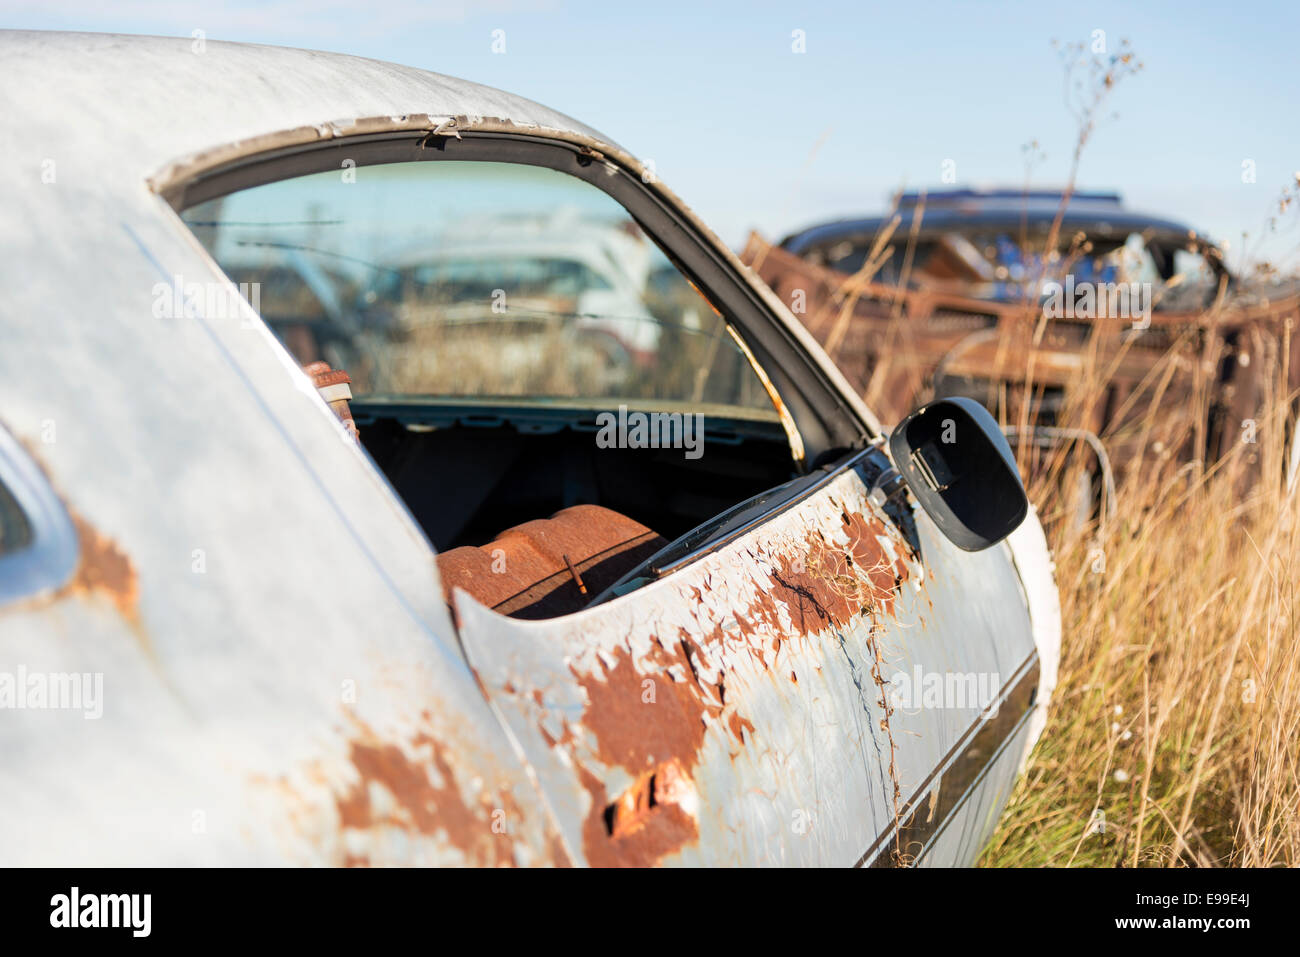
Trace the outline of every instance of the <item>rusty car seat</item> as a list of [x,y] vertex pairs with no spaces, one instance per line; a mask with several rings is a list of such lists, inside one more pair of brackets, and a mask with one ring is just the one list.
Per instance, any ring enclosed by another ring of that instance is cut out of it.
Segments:
[[503,531],[491,542],[482,546],[462,546],[440,554],[437,559],[444,591],[450,603],[453,588],[459,587],[499,613],[522,619],[547,619],[580,610],[586,603],[666,545],[667,540],[629,517],[598,505],[576,505],[559,511],[550,518],[526,522]]
[[[666,545],[666,539],[625,515],[597,505],[578,505],[561,510],[549,518],[531,521],[507,529],[485,546],[461,546],[438,555],[437,559],[446,600],[451,603],[452,589],[458,586],[501,614],[524,619],[543,619],[579,611],[587,602]],[[351,436],[360,439],[349,405],[351,380],[345,370],[333,370],[328,362],[316,361],[302,367]]]

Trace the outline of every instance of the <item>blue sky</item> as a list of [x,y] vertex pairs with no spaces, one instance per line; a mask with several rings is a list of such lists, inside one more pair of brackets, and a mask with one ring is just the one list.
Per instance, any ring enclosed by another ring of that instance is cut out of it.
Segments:
[[[822,219],[880,210],[895,187],[939,186],[944,160],[953,160],[957,186],[1020,184],[1025,176],[1021,145],[1036,139],[1046,157],[1033,168],[1032,183],[1047,187],[1065,182],[1076,126],[1064,104],[1063,68],[1050,40],[1089,42],[1102,29],[1110,51],[1126,38],[1145,66],[1117,87],[1081,164],[1080,187],[1121,190],[1130,206],[1180,219],[1231,245],[1234,262],[1245,245],[1279,261],[1296,262],[1300,231],[1296,210],[1268,236],[1265,222],[1300,164],[1300,67],[1295,49],[1300,3],[1266,0],[1239,7],[1215,3],[965,3],[910,0],[891,3],[625,3],[527,2],[445,3],[438,0],[276,0],[260,3],[0,0],[0,26],[185,35],[202,28],[208,37],[349,52],[462,76],[526,95],[587,122],[656,166],[658,174],[734,246],[754,227],[773,237]],[[804,31],[806,53],[791,50],[794,30]],[[1244,160],[1254,161],[1255,183],[1241,181]],[[492,52],[494,30],[504,30],[505,53]]]

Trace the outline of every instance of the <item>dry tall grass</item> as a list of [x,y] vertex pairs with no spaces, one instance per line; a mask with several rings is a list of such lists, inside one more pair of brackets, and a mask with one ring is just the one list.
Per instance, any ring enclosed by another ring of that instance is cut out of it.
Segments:
[[[1113,509],[1080,526],[1070,493],[1083,466],[1081,447],[1044,454],[1021,440],[1018,451],[1032,497],[1045,519],[1056,560],[1063,619],[1062,662],[1051,717],[981,863],[993,866],[1294,866],[1300,863],[1300,636],[1296,581],[1300,576],[1300,489],[1286,489],[1286,440],[1296,399],[1288,390],[1289,322],[1272,341],[1253,341],[1254,358],[1269,361],[1256,418],[1217,462],[1202,461],[1216,388],[1188,341],[1176,342],[1150,380],[1128,398],[1141,412],[1102,440],[1121,450],[1124,466]],[[1064,49],[1067,87],[1081,91],[1071,105],[1079,127],[1066,194],[1067,199],[1101,107],[1120,79],[1142,68],[1126,45],[1115,58],[1087,58],[1078,43]],[[1072,388],[1056,426],[1087,429],[1107,387],[1107,372],[1085,356],[1081,381]],[[1192,388],[1173,399],[1164,386],[1191,368]],[[1067,204],[1064,198],[1051,232],[1055,233]],[[1201,325],[1215,325],[1217,304]],[[1073,86],[1076,69],[1091,71]],[[1025,381],[1033,379],[1033,353]],[[1294,197],[1286,191],[1281,212]]]
[[[1062,661],[1050,719],[980,864],[988,866],[1300,866],[1300,493],[1285,489],[1285,450],[1297,397],[1287,391],[1288,325],[1249,341],[1253,359],[1269,362],[1254,422],[1218,461],[1204,462],[1216,401],[1216,356],[1198,345],[1221,318],[1222,300],[1181,333],[1149,378],[1104,417],[1111,374],[1093,344],[1079,350],[1080,379],[1066,388],[1065,404],[1051,424],[1063,433],[1094,429],[1099,418],[1118,423],[1101,441],[1121,460],[1114,506],[1080,523],[1079,480],[1091,455],[1082,443],[1045,450],[1027,442],[1029,402],[1006,403],[1007,390],[987,398],[1004,423],[1020,430],[1017,453],[1055,556],[1063,619]],[[1144,68],[1125,43],[1114,56],[1089,56],[1086,44],[1061,47],[1068,107],[1078,123],[1067,186],[1052,227],[1042,243],[1019,242],[1059,278],[1085,249],[1074,236],[1060,256],[1058,236],[1083,153],[1118,82]],[[857,276],[849,277],[830,305],[839,312],[822,346],[841,363],[860,288],[887,257],[900,219],[894,216],[879,232]],[[878,409],[891,398],[878,385],[910,381],[908,362],[891,362],[893,337],[875,355],[864,399]],[[1020,396],[1042,395],[1030,349],[1027,367],[986,369],[989,380],[1021,384]],[[1044,324],[1029,304],[1018,344],[1041,344]],[[1283,195],[1272,222],[1300,201],[1300,178]],[[905,243],[909,268],[921,214],[916,215]],[[906,328],[895,297],[891,322]],[[1031,159],[1040,153],[1036,140],[1022,148]],[[1263,279],[1273,270],[1258,263]]]
[[[1113,516],[1081,526],[1062,518],[1071,511],[1058,490],[1077,487],[1066,476],[1081,463],[1064,450],[1031,465],[1030,494],[1048,522],[1057,567],[1064,626],[1061,671],[1050,720],[981,863],[994,866],[1267,866],[1300,864],[1300,653],[1296,580],[1300,579],[1300,500],[1284,488],[1284,445],[1290,397],[1278,389],[1255,426],[1218,464],[1178,460],[1167,443],[1150,438],[1158,429],[1138,430],[1138,459],[1121,479]],[[1161,410],[1158,395],[1149,395],[1145,423],[1155,426],[1167,412],[1184,419],[1189,409]],[[1079,415],[1089,402],[1086,396],[1070,406]]]

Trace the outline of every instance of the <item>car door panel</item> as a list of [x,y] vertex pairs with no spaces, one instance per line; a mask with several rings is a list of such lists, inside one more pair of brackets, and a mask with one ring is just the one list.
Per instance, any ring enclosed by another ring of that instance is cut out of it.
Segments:
[[[466,667],[442,595],[433,553],[399,500],[256,317],[212,315],[200,301],[186,301],[183,319],[151,317],[137,297],[106,297],[96,321],[75,337],[46,322],[8,326],[0,397],[11,453],[21,453],[76,529],[77,566],[70,580],[0,606],[0,661],[20,663],[33,675],[75,672],[100,676],[106,695],[95,721],[57,711],[13,709],[1,724],[0,843],[6,863],[56,865],[482,865],[564,863],[533,784]],[[70,242],[58,248],[91,288],[145,290],[185,278],[224,281],[189,235],[173,232],[158,201],[145,196],[125,223],[91,245]],[[91,376],[80,386],[50,390],[45,354],[79,370],[131,368],[130,386],[95,395]],[[40,442],[41,421],[80,422],[74,441]],[[38,298],[14,300],[18,310],[35,316]]]
[[[949,824],[934,859],[972,857],[982,836],[983,788],[1000,788],[1021,754],[1009,739],[1025,722],[1037,659],[1020,583],[1003,546],[972,554],[957,551],[921,513],[914,516],[919,554],[892,518],[868,499],[872,481],[886,463],[874,452],[733,540],[640,590],[565,618],[529,623],[499,616],[457,591],[455,605],[465,651],[488,697],[541,779],[571,857],[592,864],[864,864],[893,858],[895,820],[913,826],[922,800],[930,803],[927,828],[902,831],[935,839],[944,820]],[[982,719],[978,708],[893,705],[901,678],[931,675],[989,675],[1006,705]]]

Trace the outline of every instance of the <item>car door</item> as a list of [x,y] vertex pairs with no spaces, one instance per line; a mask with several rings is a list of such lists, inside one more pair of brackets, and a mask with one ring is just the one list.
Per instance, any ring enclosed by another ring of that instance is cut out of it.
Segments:
[[[883,498],[875,487],[891,464],[813,342],[667,194],[626,164],[581,143],[464,128],[462,137],[426,151],[425,138],[306,149],[291,162],[324,177],[343,154],[359,163],[472,161],[546,167],[596,187],[660,245],[747,357],[772,403],[767,414],[787,433],[793,479],[734,506],[670,543],[639,587],[566,616],[534,622],[500,615],[461,590],[451,596],[461,647],[488,702],[536,779],[566,859],[597,865],[672,863],[844,864],[971,861],[996,818],[1028,737],[1029,704],[1037,684],[1036,652],[1025,592],[1006,545],[975,553],[961,552],[905,497]],[[235,168],[171,198],[198,230],[211,229],[215,211],[193,208],[255,178]],[[445,507],[461,466],[418,477],[430,508]],[[494,374],[533,354],[509,352],[502,337],[490,366]],[[515,399],[555,398],[517,394],[527,380],[506,375]],[[437,387],[458,387],[467,370],[458,366]],[[440,424],[420,421],[421,434],[437,434]],[[405,275],[395,259],[380,272]],[[270,170],[254,174],[257,181],[278,181]]]
[[759,508],[735,535],[725,536],[641,589],[567,617],[531,623],[500,616],[459,590],[454,602],[465,651],[486,693],[539,775],[572,858],[592,864],[817,865],[972,862],[1001,810],[1028,739],[1030,708],[1039,679],[1039,665],[1024,593],[1005,544],[976,554],[958,551],[923,513],[878,506],[869,493],[888,462],[871,448],[806,484],[791,497]]

